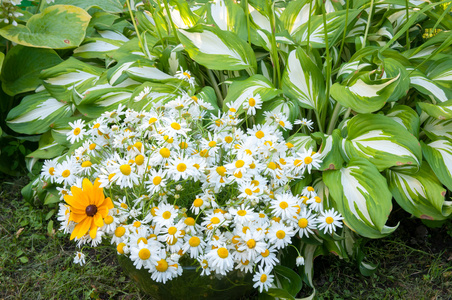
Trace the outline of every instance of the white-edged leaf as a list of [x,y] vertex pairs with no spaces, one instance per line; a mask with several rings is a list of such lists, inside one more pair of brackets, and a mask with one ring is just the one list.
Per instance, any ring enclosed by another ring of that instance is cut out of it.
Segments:
[[444,185],[450,190],[452,190],[452,142],[444,140],[438,140],[426,144],[422,142],[421,143],[424,156],[427,161],[435,174],[441,182]]
[[423,130],[427,135],[430,139],[435,140],[440,139],[444,139],[448,140],[452,142],[452,120],[442,120],[433,118],[429,118],[424,122],[423,126]]

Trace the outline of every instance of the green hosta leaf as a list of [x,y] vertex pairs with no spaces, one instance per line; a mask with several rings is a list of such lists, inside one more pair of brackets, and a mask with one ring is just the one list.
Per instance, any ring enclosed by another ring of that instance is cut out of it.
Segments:
[[449,93],[452,92],[452,69],[451,56],[450,56],[439,59],[432,63],[426,71],[426,76],[430,79],[443,89],[448,91]]
[[344,218],[344,222],[349,228],[363,236],[371,238],[379,238],[387,235],[396,229],[396,227],[389,227],[385,225],[392,207],[392,196],[389,190],[385,179],[374,165],[367,160],[362,158],[353,158],[346,167],[336,170],[323,172],[323,179],[329,190],[338,210]]
[[91,17],[86,11],[78,7],[70,5],[54,5],[43,10],[42,13],[32,16],[28,21],[26,26],[18,24],[17,26],[9,25],[0,29],[0,35],[9,40],[15,43],[31,47],[61,49],[73,48],[79,46],[85,36],[85,32]]
[[214,90],[212,87],[206,86],[197,94],[194,96],[200,100],[209,103],[214,107],[214,110],[209,112],[216,114],[217,116],[220,109],[217,102],[217,98]]
[[[410,81],[406,67],[396,60],[392,58],[387,58],[383,60],[384,75],[388,78],[394,78],[399,77],[395,82],[396,84],[394,89],[392,93],[387,100],[388,102],[392,101],[396,101],[403,97],[408,93],[410,86]],[[403,55],[401,59],[404,59]]]
[[111,87],[100,89],[96,89],[89,91],[83,99],[77,106],[77,109],[85,116],[91,118],[95,118],[99,116],[103,113],[107,111],[111,111],[117,108],[120,104],[127,105],[133,92],[133,90],[136,85],[133,85],[129,87]]
[[14,108],[9,112],[6,120],[9,127],[17,132],[31,135],[43,133],[50,129],[51,125],[57,120],[61,118],[65,118],[73,114],[74,109],[72,105],[67,103],[61,102],[51,97],[48,93],[42,92],[41,93],[33,94],[25,97],[18,106]]
[[423,126],[423,130],[427,135],[430,139],[434,140],[441,139],[446,139],[452,142],[452,120],[443,120],[432,118],[428,118],[425,122]]
[[287,67],[283,74],[282,83],[282,88],[286,94],[287,94],[298,102],[300,106],[311,109],[320,110],[324,104],[325,100],[324,96],[325,92],[325,82],[321,71],[305,52],[300,48],[298,48],[290,53],[287,62]]
[[452,99],[441,103],[434,104],[419,102],[417,103],[421,109],[425,112],[430,116],[441,120],[447,120],[452,119]]
[[49,68],[63,61],[54,50],[46,49],[31,48],[18,45],[8,51],[1,73],[2,86],[4,91],[8,94],[12,96],[17,94],[34,90],[42,82],[39,78],[39,75],[42,70]]
[[[129,102],[128,107],[137,111],[149,109],[156,106],[160,103],[160,105],[165,103],[173,99],[177,96],[177,87],[168,84],[164,84],[147,82],[136,88],[131,97]],[[149,89],[149,93],[145,94],[145,89]]]
[[177,28],[181,28],[185,29],[193,27],[197,22],[198,18],[195,14],[191,11],[187,1],[183,0],[172,0],[171,3],[173,5],[170,10],[171,16],[171,18]]
[[374,112],[382,108],[388,100],[396,87],[397,87],[399,83],[400,75],[393,78],[374,80],[372,81],[370,71],[360,76],[351,83],[345,85],[337,83],[334,83],[331,88],[331,96],[343,106],[348,107],[359,113],[369,113]]
[[[42,71],[40,78],[41,77],[46,90],[50,92],[52,96],[61,101],[71,101],[73,94],[73,88],[79,93],[81,93],[96,84],[103,70],[82,62],[72,57],[69,58],[69,59],[49,69]],[[77,101],[73,101],[77,104]]]
[[235,33],[242,39],[246,41],[247,39],[247,34],[246,21],[245,14],[242,8],[232,0],[217,0],[212,3],[208,6],[208,10],[207,19],[209,23],[216,24],[221,30],[226,31],[230,31]]
[[185,83],[163,72],[151,64],[146,62],[139,62],[132,63],[125,71],[129,77],[135,80],[143,82],[148,81],[162,82],[169,81],[174,81],[182,84]]
[[344,160],[340,152],[342,138],[340,132],[341,131],[337,129],[333,131],[332,135],[322,137],[322,143],[321,147],[319,151],[321,154],[322,163],[319,169],[322,170],[334,170],[339,169],[342,167]]
[[229,88],[228,93],[224,101],[223,107],[223,111],[227,111],[229,109],[227,104],[229,104],[236,108],[239,108],[238,113],[243,112],[242,104],[249,97],[259,95],[264,103],[265,102],[277,96],[279,92],[268,79],[263,76],[258,74],[241,81],[234,81]]
[[388,117],[382,115],[364,114],[359,114],[351,119],[347,124],[348,136],[343,140],[342,149],[345,155],[344,158],[351,159],[355,157],[361,157],[367,159],[377,167],[381,171],[390,167],[395,166],[408,165],[419,166],[422,158],[422,151],[418,140],[412,135],[400,124]]
[[444,102],[452,98],[452,91],[448,91],[439,86],[432,80],[428,78],[420,71],[416,70],[417,71],[410,72],[410,85],[420,92],[428,97],[434,97],[435,101]]
[[425,158],[431,167],[433,171],[440,181],[444,185],[450,190],[452,190],[452,142],[444,140],[438,140],[432,142],[428,144],[421,142],[422,146],[422,150]]
[[250,46],[235,34],[231,32],[223,31],[215,27],[211,27],[204,25],[200,25],[187,30],[179,29],[179,37],[190,57],[198,63],[208,68],[218,70],[241,70],[251,68],[257,70],[257,65],[254,52]]
[[294,297],[298,294],[302,287],[302,281],[299,275],[291,269],[287,267],[280,265],[274,267],[273,271],[275,275],[277,282],[280,284],[281,288],[288,292],[288,293]]
[[397,105],[387,112],[386,116],[392,119],[404,127],[413,135],[417,138],[419,137],[420,121],[419,116],[416,111],[407,106],[403,105]]
[[291,36],[298,31],[302,25],[309,21],[310,4],[311,6],[311,11],[315,12],[317,8],[317,2],[314,2],[306,0],[298,0],[294,1],[290,1],[287,6],[282,13],[280,18],[284,25],[284,28],[288,31]]
[[74,56],[83,58],[88,59],[94,58],[105,59],[110,56],[112,56],[112,53],[119,49],[125,42],[123,41],[116,40],[105,38],[89,38],[84,40],[82,45],[74,50]]
[[111,13],[119,13],[123,12],[123,6],[119,0],[92,0],[88,1],[82,0],[57,0],[53,3],[44,2],[42,7],[48,7],[48,6],[64,4],[76,6],[81,8],[87,11],[91,8],[95,8]]
[[417,217],[422,219],[437,220],[442,220],[448,217],[452,211],[452,202],[445,202],[445,197],[446,191],[441,184],[433,172],[428,164],[425,161],[417,173],[401,172],[393,170],[387,170],[387,176],[391,192],[398,203],[403,209]]
[[5,54],[2,52],[0,52],[0,76],[2,72],[1,72],[3,65],[5,57]]
[[[311,16],[311,22],[305,22],[298,30],[294,32],[293,36],[299,44],[304,46],[307,44],[308,36],[308,29],[310,33],[309,38],[309,44],[315,48],[325,48],[325,39],[323,15]],[[328,43],[330,47],[336,43],[340,39],[343,34],[343,30],[356,20],[360,10],[356,10],[350,9],[348,13],[348,22],[345,27],[345,20],[346,14],[345,10],[337,12],[329,13],[326,16]]]

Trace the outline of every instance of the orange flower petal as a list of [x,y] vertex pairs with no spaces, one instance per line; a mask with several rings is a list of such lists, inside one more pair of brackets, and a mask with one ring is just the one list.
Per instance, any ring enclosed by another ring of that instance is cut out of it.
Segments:
[[96,214],[95,216],[94,214],[94,218],[93,216],[95,226],[100,227],[102,227],[104,224],[101,214],[97,213]]
[[98,227],[95,224],[95,218],[92,218],[91,221],[91,228],[89,232],[90,236],[92,239],[96,238],[97,232]]
[[63,197],[67,204],[68,204],[73,208],[82,210],[86,209],[86,205],[83,204],[78,197],[74,196],[67,195]]
[[69,220],[74,222],[79,223],[84,220],[87,216],[86,214],[80,214],[72,212],[71,212]]
[[98,207],[98,208],[96,216],[97,214],[101,215],[102,218],[105,218],[108,214],[109,211],[107,207],[105,206],[100,206],[102,207]]
[[[91,223],[91,219],[89,218],[85,218],[82,222],[77,224],[74,229],[75,232],[77,229],[77,231],[75,236],[79,239],[83,237],[86,234],[90,227]],[[74,233],[74,231],[73,234],[71,234],[71,239],[74,237],[72,237]]]

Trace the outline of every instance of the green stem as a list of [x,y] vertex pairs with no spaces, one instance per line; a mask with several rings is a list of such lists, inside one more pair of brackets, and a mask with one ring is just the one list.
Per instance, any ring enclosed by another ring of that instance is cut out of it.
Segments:
[[336,102],[333,112],[333,114],[331,118],[328,126],[327,133],[329,135],[331,135],[333,130],[334,130],[337,120],[339,116],[339,113],[342,107],[339,103],[340,102]]
[[316,116],[317,122],[319,129],[320,132],[324,133],[323,127],[320,116],[317,110],[314,110]]
[[311,0],[310,2],[309,11],[308,24],[307,35],[307,39],[306,52],[309,56],[309,45],[311,29],[311,23],[312,7],[312,3],[313,1]]
[[371,21],[372,14],[374,2],[374,0],[371,0],[370,7],[370,9],[366,26],[365,33],[363,41],[363,48],[365,47],[368,33]]
[[168,1],[167,0],[163,0],[166,12],[167,12],[168,18],[169,18],[172,30],[177,41],[180,43],[180,39],[179,41],[177,30],[175,25],[172,19],[170,10],[168,5]]
[[248,38],[248,42],[251,47],[251,39],[250,22],[249,15],[250,15],[249,11],[248,0],[245,0],[244,3],[245,7],[244,8],[246,16],[247,30]]
[[217,97],[220,102],[221,103],[218,103],[220,108],[224,107],[223,106],[223,102],[224,100],[223,98],[220,90],[218,86],[218,84],[213,73],[210,69],[207,69],[207,73],[209,78],[211,81],[212,86],[214,89],[216,93]]
[[225,82],[225,77],[222,71],[219,71],[221,88],[222,93],[223,97],[226,97],[227,95],[227,90]]
[[343,117],[344,120],[348,118],[351,112],[351,108],[348,108],[344,115],[344,119]]
[[338,58],[334,67],[332,68],[335,69],[336,69],[338,64],[341,60],[341,57],[345,43],[347,28],[348,21],[349,7],[349,0],[347,0],[346,3],[346,9],[345,24],[345,28],[344,30],[342,39],[340,49],[338,54]]
[[[406,21],[408,24],[409,20],[409,0],[405,0],[406,6]],[[410,48],[410,43],[409,32],[409,28],[406,32],[406,45],[408,51]]]
[[[325,2],[323,2],[322,9],[323,20],[324,30],[324,35],[326,51],[326,59],[327,63],[326,70],[326,82],[325,103],[329,103],[330,93],[331,72],[332,66],[331,67],[331,62],[329,50],[328,37],[327,25],[326,16]],[[321,106],[319,109],[319,114],[321,114]],[[319,121],[323,124],[323,118]]]
[[277,72],[273,72],[273,79],[275,86],[279,87],[280,89],[281,78],[279,60],[277,49],[275,34],[276,34],[276,28],[274,12],[274,2],[270,0],[268,0],[267,4],[269,9],[270,15],[270,22],[272,31],[271,36],[271,50],[273,65]]
[[130,2],[129,0],[126,0],[127,5],[131,19],[137,35],[139,41],[139,45],[141,49],[145,52],[144,49],[144,45],[142,41],[141,36],[138,29],[135,19],[134,15],[131,9]]

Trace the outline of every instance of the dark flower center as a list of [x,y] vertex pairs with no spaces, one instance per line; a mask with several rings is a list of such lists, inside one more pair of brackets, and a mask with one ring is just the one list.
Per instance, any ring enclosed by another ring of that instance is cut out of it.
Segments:
[[86,207],[86,213],[87,215],[92,217],[93,216],[97,213],[97,206],[93,205],[90,205]]

